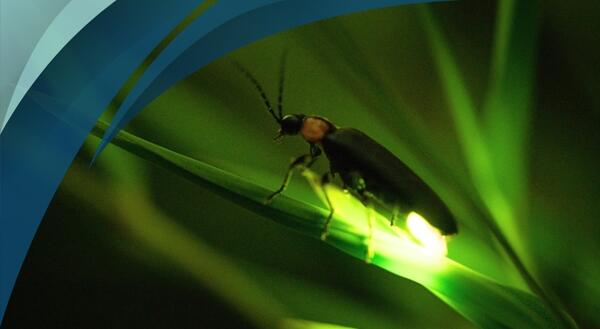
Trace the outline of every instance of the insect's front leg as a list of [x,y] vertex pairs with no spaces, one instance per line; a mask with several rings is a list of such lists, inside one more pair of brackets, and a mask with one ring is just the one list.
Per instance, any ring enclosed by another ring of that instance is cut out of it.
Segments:
[[287,187],[291,179],[294,170],[300,168],[310,168],[317,158],[311,154],[305,154],[294,159],[289,166],[287,170],[283,181],[280,187],[266,198],[265,204],[270,204],[274,198],[280,195]]

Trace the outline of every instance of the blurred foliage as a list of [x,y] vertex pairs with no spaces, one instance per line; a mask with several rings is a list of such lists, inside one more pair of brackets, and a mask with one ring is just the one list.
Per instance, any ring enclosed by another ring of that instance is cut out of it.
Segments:
[[[276,94],[279,56],[285,48],[290,50],[283,107],[286,113],[320,114],[339,125],[359,128],[394,152],[436,190],[459,219],[460,234],[449,243],[449,258],[506,285],[529,291],[520,271],[489,225],[495,222],[526,270],[558,306],[566,308],[581,328],[600,327],[600,245],[597,219],[600,215],[600,156],[600,103],[598,5],[594,0],[569,3],[553,0],[525,10],[532,2],[520,1],[487,2],[469,1],[434,4],[425,16],[421,7],[411,6],[371,11],[308,25],[261,40],[207,66],[162,94],[126,128],[143,138],[248,179],[258,185],[276,189],[291,158],[307,150],[300,138],[289,138],[279,145],[271,142],[277,128],[252,87],[230,64],[230,58],[240,61],[257,76],[274,102]],[[421,286],[346,255],[320,242],[275,224],[229,200],[114,147],[107,148],[93,167],[86,167],[98,141],[92,136],[81,150],[49,208],[21,272],[3,323],[4,327],[132,327],[257,327],[267,320],[253,318],[253,307],[269,310],[265,316],[295,318],[360,328],[406,328],[472,327],[471,323]],[[485,198],[491,198],[475,171],[482,170],[512,210],[508,220],[500,220]],[[305,180],[297,176],[285,194],[313,204],[321,204]],[[469,160],[473,155],[468,142],[480,143],[491,166],[483,168]],[[468,111],[475,133],[459,123],[458,111]],[[457,103],[448,87],[463,88],[464,103]],[[242,283],[233,290],[220,286],[219,279]],[[222,279],[203,276],[223,268]],[[438,43],[432,36],[432,22],[438,26]],[[320,160],[314,170],[325,171],[326,161]],[[195,257],[213,259],[198,267]],[[172,248],[156,248],[157,238]],[[142,232],[151,227],[161,227],[158,231]],[[512,72],[508,81],[501,72]]]

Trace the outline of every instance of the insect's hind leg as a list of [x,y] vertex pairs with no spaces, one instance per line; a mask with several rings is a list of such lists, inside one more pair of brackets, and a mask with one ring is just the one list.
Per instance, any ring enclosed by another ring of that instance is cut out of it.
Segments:
[[394,226],[396,220],[400,215],[400,207],[396,205],[392,208],[392,212],[390,220],[390,226]]
[[278,189],[268,196],[266,200],[265,199],[265,204],[269,204],[272,203],[273,199],[281,194],[288,186],[292,176],[293,171],[298,168],[302,167],[309,168],[313,164],[317,157],[314,157],[309,154],[305,154],[294,159],[289,166],[287,170],[283,181],[281,185]]
[[330,211],[327,218],[326,218],[320,238],[324,241],[326,240],[329,233],[329,230],[332,219],[335,212],[335,210],[331,201],[329,197],[326,189],[324,188],[325,184],[329,183],[330,179],[330,173],[328,172],[321,177],[320,184]]
[[367,248],[365,260],[366,263],[371,263],[374,256],[375,252],[373,244],[374,228],[374,212],[375,212],[373,204],[374,196],[370,193],[364,190],[360,192],[361,196],[361,200],[365,206],[367,219],[368,223],[367,242],[366,240]]

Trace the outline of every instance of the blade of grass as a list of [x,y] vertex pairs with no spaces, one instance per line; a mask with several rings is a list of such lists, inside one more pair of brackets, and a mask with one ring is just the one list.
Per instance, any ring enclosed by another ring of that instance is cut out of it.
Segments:
[[494,150],[491,155],[501,187],[519,213],[525,213],[527,186],[527,140],[533,90],[533,81],[534,77],[538,19],[538,1],[527,1],[503,0],[498,2],[498,11],[488,93],[484,102],[483,121],[489,149]]
[[[484,328],[544,328],[557,327],[559,321],[534,295],[502,285],[445,257],[435,257],[427,253],[423,249],[394,230],[381,215],[376,214],[372,244],[374,251],[373,264],[390,272],[423,285],[468,319]],[[241,177],[169,150],[125,132],[121,132],[112,140],[114,144],[155,164],[205,187],[222,196],[272,220],[319,239],[328,210],[320,206],[310,204],[281,195],[271,206],[265,206],[263,202],[270,191]],[[327,191],[335,196],[336,213],[331,226],[327,243],[359,259],[364,259],[367,251],[365,243],[368,235],[364,207],[355,199],[333,186],[326,186]],[[97,136],[102,136],[107,124],[98,124],[93,132]],[[305,170],[305,174],[314,185],[317,178],[311,172]]]
[[464,152],[475,186],[479,192],[483,202],[495,220],[484,217],[484,220],[517,269],[532,291],[539,296],[560,320],[564,327],[577,327],[572,319],[542,288],[528,270],[515,249],[522,253],[525,249],[519,238],[519,234],[515,225],[516,214],[509,200],[501,189],[494,172],[491,158],[483,134],[478,125],[475,107],[469,95],[456,63],[440,29],[427,6],[421,6],[420,10],[424,21],[424,25],[430,41],[433,55],[439,71],[443,86],[455,123]]

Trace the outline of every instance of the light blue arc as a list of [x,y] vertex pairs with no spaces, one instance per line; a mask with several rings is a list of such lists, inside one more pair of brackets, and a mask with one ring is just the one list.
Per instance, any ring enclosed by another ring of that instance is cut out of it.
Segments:
[[[29,21],[32,8],[40,8],[35,14],[48,15],[40,21],[49,22],[49,25],[42,24],[36,28],[38,34],[32,35],[31,29],[28,36],[32,48],[23,49],[19,52],[13,52],[9,49],[2,50],[2,57],[7,56],[5,64],[8,72],[2,82],[2,103],[0,103],[0,133],[24,96],[42,72],[64,46],[95,17],[116,0],[63,0],[54,0],[50,1],[42,0],[12,0],[2,5],[2,18],[9,19],[6,27],[2,24],[3,29],[8,27],[6,41],[17,40],[23,41],[24,36],[17,31],[30,30],[30,26],[18,28]],[[39,39],[35,44],[35,38],[41,34]],[[22,68],[19,76],[18,71]]]

